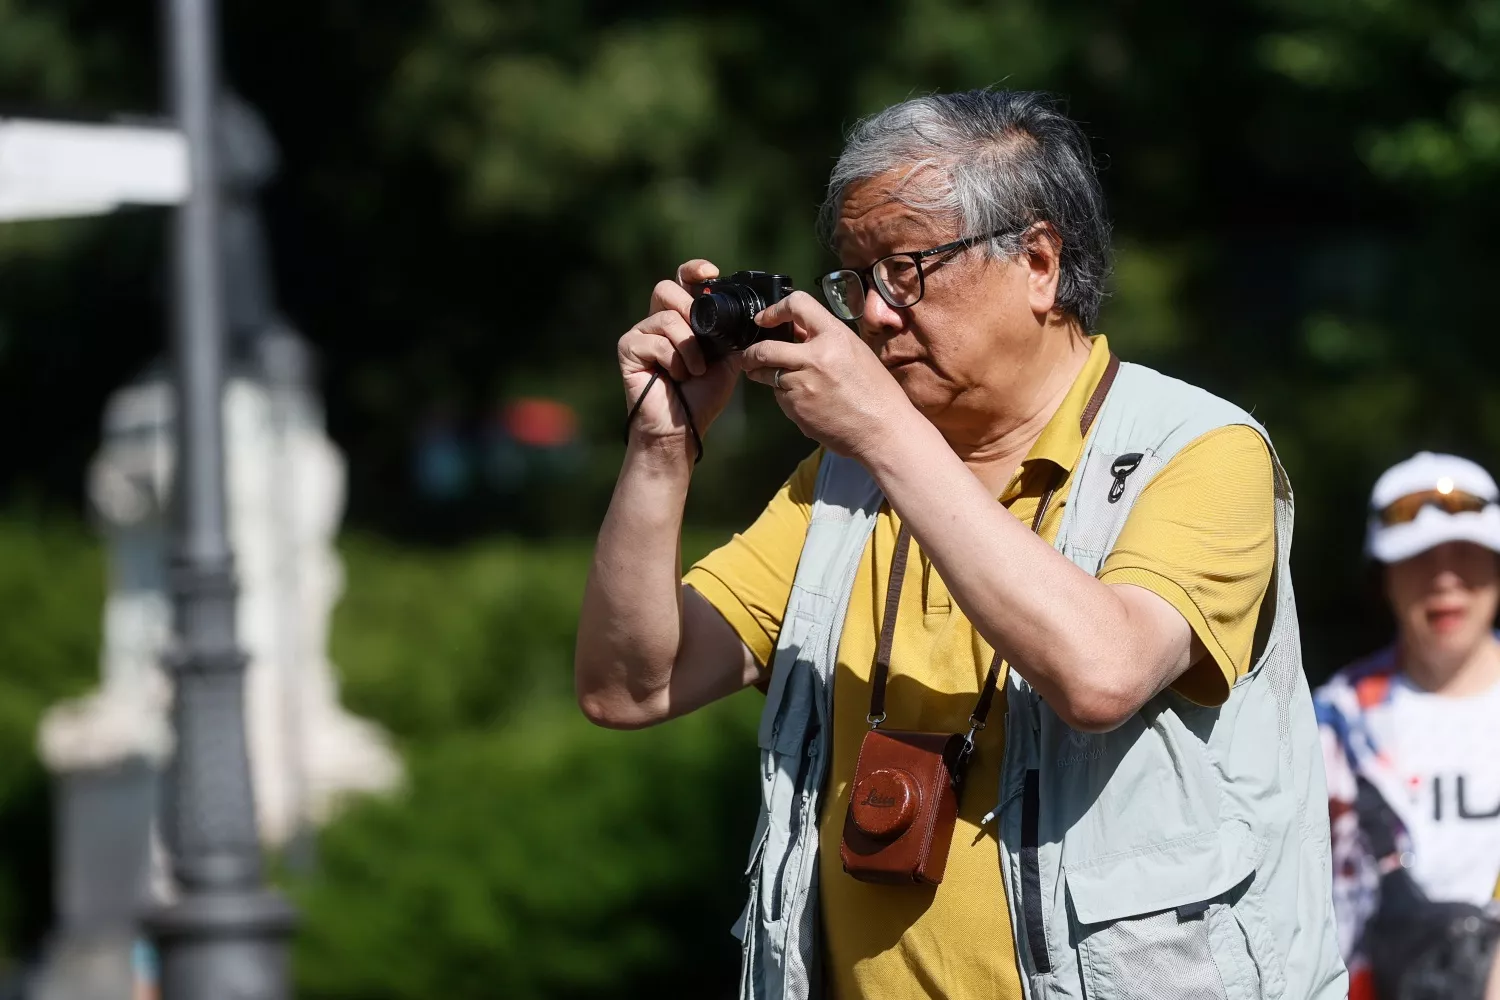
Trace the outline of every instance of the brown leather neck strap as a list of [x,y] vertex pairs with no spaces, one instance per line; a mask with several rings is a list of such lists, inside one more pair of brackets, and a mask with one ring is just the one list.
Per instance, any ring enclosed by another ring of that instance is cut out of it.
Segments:
[[1080,435],[1086,437],[1118,374],[1120,363],[1118,357],[1111,353],[1105,370],[1080,416]]
[[898,609],[906,571],[911,539],[910,527],[903,522],[892,557],[884,612],[879,640],[872,673],[872,686],[870,710],[867,720],[874,728],[885,720],[885,692],[889,669]]
[[[910,527],[903,522],[892,557],[886,599],[878,645],[873,666],[870,709],[867,720],[873,729],[885,720],[885,697],[898,610],[912,539]],[[1111,352],[1107,366],[1080,416],[1080,433],[1085,439],[1118,373],[1120,362]],[[996,650],[984,682],[975,708],[970,717],[971,733],[984,728],[996,691],[1003,660]],[[1055,478],[1040,499],[1030,527],[1033,532],[1039,534],[1046,513],[1062,480],[1066,478],[1066,472]]]

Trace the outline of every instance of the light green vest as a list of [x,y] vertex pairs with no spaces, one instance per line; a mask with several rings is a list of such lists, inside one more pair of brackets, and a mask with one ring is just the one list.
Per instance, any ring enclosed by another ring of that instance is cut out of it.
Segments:
[[[1333,926],[1327,799],[1317,730],[1305,677],[1289,565],[1293,510],[1290,487],[1275,452],[1276,567],[1259,616],[1252,666],[1220,708],[1201,708],[1168,690],[1111,734],[1086,734],[1068,728],[1026,682],[1024,662],[1009,671],[1005,753],[998,790],[968,786],[967,795],[997,794],[1001,865],[1015,940],[971,943],[1016,952],[1028,1000],[1343,999],[1348,988]],[[772,679],[759,731],[762,807],[748,866],[750,897],[736,933],[744,943],[740,995],[745,1000],[800,1000],[821,996],[818,881],[846,874],[818,871],[818,824],[830,750],[835,663],[853,581],[884,497],[866,471],[852,460],[829,455],[819,470],[813,512],[775,653]],[[1213,429],[1239,423],[1266,432],[1244,411],[1197,388],[1138,366],[1123,364],[1088,439],[1065,507],[1055,547],[1087,572],[1097,574],[1144,484],[1185,445]],[[1121,476],[1115,463],[1121,455],[1140,455],[1133,471]]]

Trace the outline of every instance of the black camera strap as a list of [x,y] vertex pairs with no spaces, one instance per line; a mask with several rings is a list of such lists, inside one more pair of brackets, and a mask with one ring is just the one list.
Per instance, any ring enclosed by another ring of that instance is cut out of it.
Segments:
[[648,394],[658,381],[664,381],[670,385],[683,409],[696,450],[695,465],[702,460],[704,452],[703,443],[690,407],[680,384],[658,366],[653,371],[650,379],[631,407],[624,424],[624,438],[628,445],[630,428]]

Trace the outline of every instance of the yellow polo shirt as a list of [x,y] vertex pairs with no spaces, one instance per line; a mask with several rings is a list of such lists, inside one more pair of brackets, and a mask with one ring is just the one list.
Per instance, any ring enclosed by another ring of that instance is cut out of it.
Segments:
[[[838,1000],[1022,997],[994,825],[979,827],[980,818],[996,804],[1005,708],[1001,696],[978,740],[942,884],[935,887],[873,885],[844,874],[838,850],[852,775],[866,727],[872,665],[900,520],[888,506],[880,513],[857,574],[836,664],[832,756],[820,827],[820,887],[828,980]],[[1274,563],[1273,473],[1265,442],[1249,427],[1227,427],[1205,434],[1178,453],[1143,490],[1099,576],[1107,583],[1130,583],[1156,592],[1181,612],[1210,653],[1173,686],[1199,704],[1222,704],[1234,679],[1247,670],[1257,615]],[[964,732],[993,651],[958,608],[925,553],[914,542],[898,613],[886,703],[888,729]],[[821,449],[805,459],[751,527],[697,563],[684,578],[723,615],[762,664],[771,659],[809,521]],[[1106,338],[1098,336],[1083,370],[998,501],[1029,526],[1046,486],[1064,476],[1040,529],[1045,540],[1056,538],[1072,473],[1084,446],[1078,421],[1108,362]]]

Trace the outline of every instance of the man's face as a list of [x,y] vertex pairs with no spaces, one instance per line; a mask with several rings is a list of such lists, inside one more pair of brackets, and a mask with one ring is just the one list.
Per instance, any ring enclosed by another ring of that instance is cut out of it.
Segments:
[[[870,287],[857,329],[920,411],[940,425],[948,411],[985,410],[988,396],[1005,391],[1017,379],[1029,356],[1040,348],[1040,329],[1052,307],[1056,284],[1056,256],[1046,256],[1041,265],[1025,256],[1013,260],[992,258],[983,245],[922,261],[925,295],[911,308],[892,308]],[[834,237],[842,265],[861,269],[892,253],[924,250],[977,234],[958,231],[958,221],[914,210],[895,197],[898,189],[920,201],[924,181],[920,173],[902,185],[902,173],[894,172],[852,185],[845,195]]]
[[1385,568],[1386,592],[1401,632],[1402,642],[1412,654],[1435,666],[1456,667],[1476,649],[1493,627],[1500,602],[1500,558],[1488,549],[1468,542],[1448,542]]

